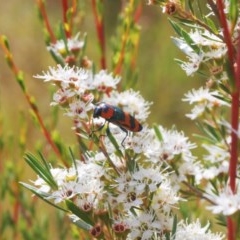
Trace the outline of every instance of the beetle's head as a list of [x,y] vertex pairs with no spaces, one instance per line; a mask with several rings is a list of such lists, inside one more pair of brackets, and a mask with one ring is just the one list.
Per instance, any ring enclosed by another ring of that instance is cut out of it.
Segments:
[[96,106],[93,113],[93,118],[97,118],[101,116],[102,111],[102,107],[100,106]]

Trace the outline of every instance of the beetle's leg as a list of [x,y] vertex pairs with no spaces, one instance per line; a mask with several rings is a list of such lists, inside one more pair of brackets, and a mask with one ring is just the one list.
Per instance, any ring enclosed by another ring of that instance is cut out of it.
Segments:
[[105,125],[107,121],[105,121],[103,125],[96,129],[91,131],[90,135],[88,136],[91,137],[92,137],[93,133],[101,130]]
[[97,129],[93,130],[92,131],[91,133],[99,131],[104,127],[107,121],[105,121],[104,124]]
[[125,147],[123,144],[128,135],[128,132],[125,128],[121,127],[119,128],[126,133],[126,135],[122,141],[121,144],[124,149]]
[[[115,147],[115,148],[119,150],[119,145],[115,138],[114,137],[109,127],[109,122],[108,125],[106,129],[107,136],[108,136],[110,140],[113,144]],[[120,129],[126,133],[126,135],[121,143],[122,147],[124,147],[123,143],[126,138],[128,134],[128,131],[125,129],[119,126]],[[111,141],[112,136],[113,138]]]

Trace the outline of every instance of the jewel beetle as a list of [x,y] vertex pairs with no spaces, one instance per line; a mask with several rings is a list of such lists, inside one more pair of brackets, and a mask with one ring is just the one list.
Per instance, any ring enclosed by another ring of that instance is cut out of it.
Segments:
[[[123,143],[127,136],[129,131],[133,132],[137,132],[141,131],[143,127],[142,126],[137,119],[136,119],[131,115],[129,113],[125,112],[120,108],[106,103],[101,103],[95,107],[93,114],[93,118],[103,117],[106,121],[111,123],[119,127],[126,133],[126,137],[123,140],[121,144],[123,145]],[[104,123],[100,128],[99,130],[105,125]]]

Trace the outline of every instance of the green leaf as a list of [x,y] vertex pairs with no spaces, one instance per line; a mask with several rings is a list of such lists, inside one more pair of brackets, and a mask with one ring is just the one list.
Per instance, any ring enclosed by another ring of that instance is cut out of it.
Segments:
[[188,6],[193,15],[194,15],[194,10],[193,6],[194,0],[188,0]]
[[233,27],[233,29],[235,25],[236,25],[239,13],[238,9],[239,5],[239,0],[230,0],[229,5],[229,16]]
[[177,23],[183,26],[185,26],[189,28],[200,29],[201,29],[203,28],[197,25],[196,24],[196,23],[191,20],[185,19],[181,19],[181,22]]
[[197,55],[200,51],[200,49],[195,43],[190,36],[184,29],[180,27],[178,23],[175,22],[170,19],[169,20],[172,26],[178,35],[184,39],[188,45],[188,46],[192,48],[195,53],[196,51]]
[[35,156],[30,153],[27,153],[24,158],[31,168],[45,181],[51,188],[55,189],[59,188],[58,187],[52,175],[49,167],[42,155],[40,153],[41,159],[43,163],[40,162]]
[[163,138],[158,126],[156,125],[158,124],[154,124],[153,127],[154,130],[156,135],[160,142],[164,141],[163,140]]
[[213,20],[208,17],[207,17],[205,18],[204,18],[206,23],[211,29],[215,34],[218,34],[218,30]]
[[73,164],[74,168],[75,168],[76,174],[78,177],[78,173],[76,160],[73,153],[72,149],[69,147],[69,150]]
[[199,2],[199,0],[195,1],[197,6],[197,10],[196,11],[198,14],[198,16],[199,14],[202,19],[204,15],[202,11],[201,4],[200,2],[202,2],[202,0]]
[[71,222],[80,228],[88,231],[93,227],[80,219],[76,221],[73,221]]
[[219,214],[217,215],[216,216],[217,224],[221,226],[226,227],[227,225],[226,217],[224,215],[220,214]]
[[8,39],[5,35],[1,35],[1,40],[6,48],[9,50],[10,50],[10,46],[8,40]]
[[50,195],[45,192],[39,191],[39,189],[33,186],[23,182],[20,182],[20,184],[32,192],[37,196],[50,205],[56,208],[65,212],[67,212],[69,211],[65,209],[56,205],[50,201],[46,199],[46,197],[50,197],[48,196]]
[[110,141],[113,145],[115,148],[117,152],[117,155],[123,157],[123,156],[122,152],[121,152],[118,144],[116,140],[112,134],[109,128],[109,125],[106,130],[106,133]]
[[[177,228],[177,215],[174,216],[174,217],[172,229],[172,235],[175,236]],[[175,240],[175,237],[174,238]]]
[[61,65],[62,66],[66,65],[65,64],[62,58],[51,49],[49,49],[49,51],[55,62]]
[[204,128],[206,133],[207,133],[209,137],[210,137],[214,140],[215,139],[216,141],[220,141],[221,139],[218,134],[215,128],[208,124],[207,123],[205,128]]
[[66,52],[67,55],[71,55],[70,54],[68,47],[68,41],[66,36],[65,31],[63,24],[60,24],[59,29],[60,34],[60,38],[63,40]]
[[205,139],[212,143],[220,142],[221,138],[217,132],[215,128],[210,125],[206,123],[202,124],[198,122],[197,125],[201,131],[205,134]]
[[229,78],[229,82],[234,89],[235,86],[235,80],[232,66],[229,61],[230,60],[226,59],[225,67],[227,74]]
[[227,87],[229,86],[225,86],[223,83],[219,83],[219,88],[220,86],[221,90],[223,90],[225,93],[230,95],[231,93],[229,88]]
[[88,216],[88,213],[83,211],[71,201],[69,200],[67,200],[65,201],[68,208],[71,212],[81,219],[81,220],[87,228],[85,228],[85,230],[89,230],[94,224],[93,220]]

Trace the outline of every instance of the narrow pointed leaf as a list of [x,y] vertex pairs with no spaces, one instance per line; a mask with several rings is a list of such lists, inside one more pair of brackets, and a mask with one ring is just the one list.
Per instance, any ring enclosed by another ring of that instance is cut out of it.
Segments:
[[44,166],[35,156],[29,153],[27,153],[24,158],[29,165],[44,181],[51,187],[55,189],[57,189],[57,185],[49,169]]
[[153,129],[154,127],[154,131],[156,135],[160,142],[164,141],[163,140],[163,138],[158,126],[155,124],[154,123]]
[[194,52],[198,53],[200,52],[200,48],[197,46],[188,33],[175,22],[171,20],[169,20],[172,26],[178,35],[183,38],[191,49],[193,49]]
[[21,182],[20,183],[20,184],[32,192],[37,196],[50,205],[56,208],[65,212],[67,212],[69,211],[65,209],[56,205],[50,201],[45,198],[49,196],[50,195],[44,192],[39,191],[39,189],[32,186],[32,185]]
[[111,143],[112,143],[116,150],[118,155],[122,157],[123,156],[122,152],[121,152],[118,144],[116,140],[112,134],[109,128],[110,127],[107,127],[106,132],[109,139]]
[[231,21],[231,25],[234,26],[236,25],[239,13],[238,9],[239,5],[239,0],[230,0],[229,5],[229,14]]
[[66,200],[66,204],[69,210],[78,217],[84,222],[88,225],[92,226],[94,225],[93,220],[87,215],[89,214],[83,211],[71,201],[70,200]]

